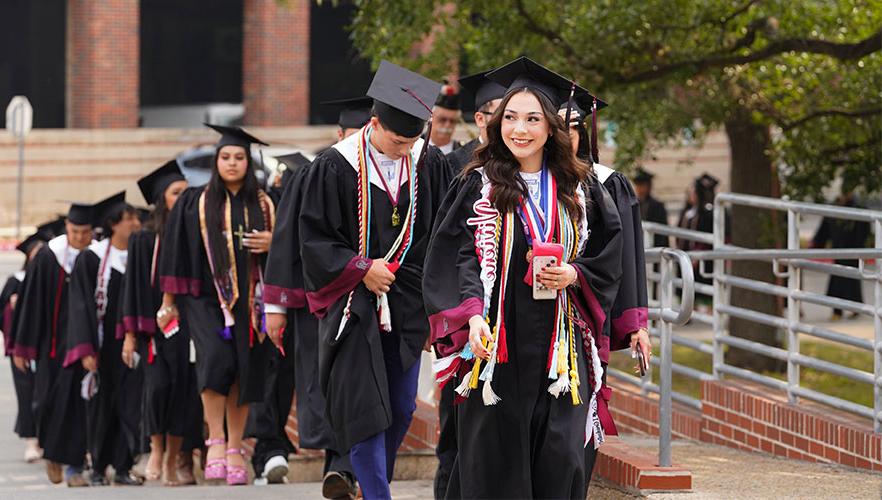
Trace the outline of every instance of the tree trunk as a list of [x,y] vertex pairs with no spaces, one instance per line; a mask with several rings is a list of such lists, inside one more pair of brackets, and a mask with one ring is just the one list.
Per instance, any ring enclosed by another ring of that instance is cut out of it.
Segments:
[[[732,192],[770,197],[777,191],[776,171],[768,150],[771,142],[769,127],[752,123],[749,112],[741,110],[724,125],[730,142],[731,159],[730,183]],[[779,215],[766,210],[735,205],[732,209],[728,237],[733,245],[748,248],[775,248],[781,239],[775,228],[781,226],[773,220]],[[773,346],[781,346],[782,338],[776,328],[737,318],[729,317],[729,329],[731,335]],[[773,296],[731,287],[731,305],[779,317],[781,311],[779,303]],[[729,348],[725,363],[755,371],[780,370],[782,365],[777,360],[735,348]],[[737,276],[772,283],[776,282],[770,263],[758,261],[732,261],[731,273]]]

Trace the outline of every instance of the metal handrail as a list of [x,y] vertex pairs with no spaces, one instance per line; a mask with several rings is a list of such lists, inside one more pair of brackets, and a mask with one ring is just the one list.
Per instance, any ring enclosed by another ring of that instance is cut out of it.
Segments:
[[[789,401],[795,403],[800,397],[871,418],[876,432],[882,432],[882,211],[815,204],[729,193],[721,193],[715,199],[714,233],[708,233],[644,222],[645,241],[650,243],[656,234],[712,245],[712,249],[685,252],[691,263],[677,259],[678,267],[691,270],[692,263],[698,263],[701,276],[713,279],[713,285],[693,283],[693,290],[714,297],[713,315],[693,313],[692,320],[712,324],[714,333],[711,345],[671,333],[671,342],[707,354],[713,354],[713,374],[708,374],[671,362],[672,371],[662,370],[661,387],[655,386],[648,376],[638,382],[643,392],[658,392],[664,398],[666,373],[675,373],[699,380],[733,376],[786,391]],[[724,207],[739,205],[787,212],[787,249],[749,249],[725,243],[726,220]],[[875,234],[875,248],[833,249],[801,249],[799,228],[803,214],[870,222]],[[873,318],[875,335],[872,341],[804,322],[799,313],[802,302],[858,313]],[[870,385],[874,391],[874,404],[871,408],[800,386],[800,367],[807,367]],[[799,353],[799,333],[870,351],[874,357],[873,373],[829,362]],[[873,282],[875,303],[861,303],[802,289],[802,271],[809,271]],[[785,361],[788,367],[786,381],[727,365],[723,356],[724,347],[730,345]],[[783,329],[787,335],[786,348],[779,348],[730,336],[728,332],[728,317],[737,317]],[[731,305],[728,294],[732,286],[787,299],[787,312],[783,318]],[[729,275],[727,261],[750,260],[771,262],[776,276],[787,283],[783,285]],[[663,296],[671,284],[687,289],[685,280],[671,276],[671,272],[657,272],[647,268],[647,278],[650,283],[658,283]],[[649,315],[654,319],[662,319],[651,333],[665,344],[666,329],[671,329],[672,311]],[[683,394],[673,393],[673,399],[700,408],[700,402]],[[658,249],[647,249],[647,263],[664,262]],[[858,261],[858,268],[820,261],[821,260],[853,259]],[[653,364],[665,369],[664,353]],[[662,298],[659,310],[671,309]],[[614,373],[630,380],[635,380],[626,374]],[[871,259],[877,260],[874,266],[867,265]],[[702,263],[717,261],[716,266]],[[679,313],[687,309],[681,305]],[[660,256],[651,258],[653,252]]]

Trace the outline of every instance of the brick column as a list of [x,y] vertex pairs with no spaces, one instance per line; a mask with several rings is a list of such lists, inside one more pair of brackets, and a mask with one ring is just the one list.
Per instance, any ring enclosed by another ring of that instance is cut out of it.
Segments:
[[310,0],[289,0],[283,4],[276,0],[244,0],[243,64],[243,98],[245,109],[245,124],[259,126],[282,126],[307,124],[309,115],[309,90]]
[[67,0],[67,79],[66,86],[67,126],[77,128],[115,128],[134,127],[138,126],[140,38],[139,34],[140,0]]

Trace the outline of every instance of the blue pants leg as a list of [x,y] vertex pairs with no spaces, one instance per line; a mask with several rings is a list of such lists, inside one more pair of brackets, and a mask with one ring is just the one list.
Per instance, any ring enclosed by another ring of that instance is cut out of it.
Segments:
[[391,498],[389,484],[392,479],[397,451],[404,439],[409,428],[416,405],[415,401],[418,382],[419,360],[406,371],[402,370],[397,343],[383,342],[383,347],[392,416],[392,423],[387,429],[365,440],[353,445],[350,452],[350,458],[355,474],[366,500]]

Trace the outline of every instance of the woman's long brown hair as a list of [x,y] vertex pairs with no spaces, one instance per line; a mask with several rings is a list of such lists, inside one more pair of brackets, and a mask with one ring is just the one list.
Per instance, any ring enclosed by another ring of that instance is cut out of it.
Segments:
[[542,94],[529,88],[513,90],[506,94],[501,103],[490,119],[487,126],[487,142],[476,149],[472,160],[463,171],[463,177],[482,166],[493,187],[490,193],[490,200],[500,212],[515,211],[522,196],[529,196],[526,185],[519,174],[520,164],[505,144],[501,134],[501,125],[507,104],[516,93],[529,92],[538,99],[545,118],[548,122],[551,133],[544,147],[544,158],[546,166],[557,182],[557,196],[571,217],[577,220],[585,215],[586,206],[577,202],[575,194],[578,184],[592,182],[589,172],[589,165],[576,157],[573,153],[568,130],[549,99]]

